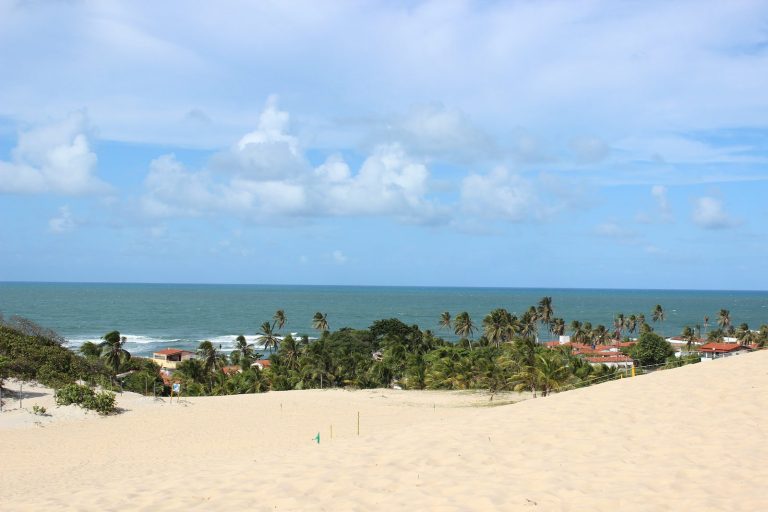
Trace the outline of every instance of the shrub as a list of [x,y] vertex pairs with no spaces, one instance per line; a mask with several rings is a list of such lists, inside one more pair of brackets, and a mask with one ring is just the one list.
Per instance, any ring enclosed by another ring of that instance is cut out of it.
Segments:
[[69,384],[58,389],[55,394],[55,400],[58,405],[70,405],[72,404],[82,406],[91,398],[95,395],[94,391],[90,388],[86,386],[77,384]]
[[116,410],[115,403],[115,394],[107,391],[101,391],[97,393],[92,389],[86,386],[77,384],[70,384],[63,387],[56,391],[55,402],[59,405],[77,405],[86,409],[93,410],[103,415],[110,414]]
[[34,405],[32,408],[32,413],[36,415],[45,415],[47,411],[46,408],[38,405]]
[[115,398],[116,398],[115,394],[107,391],[102,391],[95,394],[87,400],[84,406],[88,409],[94,410],[100,414],[105,415],[113,413],[116,409]]

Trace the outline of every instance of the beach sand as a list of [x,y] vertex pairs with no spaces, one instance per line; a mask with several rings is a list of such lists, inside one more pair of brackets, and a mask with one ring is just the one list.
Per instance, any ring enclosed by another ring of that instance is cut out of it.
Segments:
[[51,419],[43,421],[24,411],[0,414],[0,510],[217,510],[241,507],[246,510],[568,510],[703,510],[752,511],[768,509],[765,466],[768,461],[768,352],[760,352],[510,404],[517,394],[491,397],[487,393],[377,390],[318,390],[188,399],[172,404],[125,393],[118,402],[125,412],[108,418],[51,406]]

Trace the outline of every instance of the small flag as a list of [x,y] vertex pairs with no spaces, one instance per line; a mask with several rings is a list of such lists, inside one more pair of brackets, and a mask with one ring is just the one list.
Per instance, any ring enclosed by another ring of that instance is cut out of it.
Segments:
[[320,442],[320,433],[318,432],[316,436],[312,439],[316,440],[317,444],[321,443]]

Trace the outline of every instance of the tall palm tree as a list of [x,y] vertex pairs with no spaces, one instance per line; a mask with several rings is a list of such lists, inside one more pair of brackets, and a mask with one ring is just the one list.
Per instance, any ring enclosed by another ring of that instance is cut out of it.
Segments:
[[249,344],[243,334],[236,337],[236,348],[232,352],[230,356],[234,364],[238,364],[244,370],[248,369],[255,358],[256,354],[253,348],[253,344]]
[[273,331],[273,324],[267,321],[261,325],[261,331],[258,333],[264,346],[265,350],[269,350],[271,348],[277,351],[279,344],[279,339]]
[[103,336],[104,341],[101,347],[100,356],[104,359],[106,364],[112,368],[116,372],[117,372],[122,362],[131,359],[131,354],[123,348],[127,338],[121,336],[118,331],[111,331]]
[[440,328],[444,328],[450,330],[452,326],[452,318],[450,312],[446,311],[441,314],[439,324]]
[[623,313],[620,313],[615,316],[613,324],[614,326],[614,335],[615,339],[620,340],[622,336],[623,331],[625,327],[625,317]]
[[601,344],[605,344],[609,333],[605,325],[600,324],[592,330],[592,337],[597,343]]
[[475,327],[468,312],[464,311],[455,316],[454,323],[454,333],[461,338],[468,338],[470,349],[472,349],[471,339],[475,331]]
[[520,319],[519,333],[523,338],[536,340],[538,331],[536,323],[537,323],[537,314],[535,308],[532,307],[524,313]]
[[217,369],[221,368],[224,364],[222,356],[210,341],[206,340],[201,342],[197,351],[202,361],[205,371],[209,373]]
[[273,317],[273,330],[275,326],[279,329],[282,329],[285,325],[287,321],[286,315],[284,310],[280,309],[276,311]]
[[329,326],[327,320],[327,315],[320,312],[315,312],[313,319],[313,328],[321,332],[325,332],[329,330]]
[[552,322],[551,332],[555,336],[562,336],[565,332],[565,323],[564,319],[560,318],[554,318]]
[[731,319],[729,310],[721,309],[718,314],[717,322],[719,326],[723,331],[727,331],[728,328],[731,324]]
[[689,326],[685,326],[680,336],[686,341],[686,348],[689,353],[696,337],[695,331]]
[[554,311],[552,305],[552,298],[544,296],[539,302],[536,310],[538,319],[541,324],[546,324],[550,333],[554,314]]
[[583,326],[582,322],[577,320],[573,320],[570,324],[571,334],[572,340],[575,344],[583,341],[584,335]]
[[666,317],[666,316],[665,312],[660,304],[657,304],[654,308],[654,309],[652,313],[652,318],[653,322],[657,322],[658,320],[662,325],[664,321]]
[[292,370],[299,370],[299,359],[301,354],[301,350],[298,342],[294,339],[292,335],[288,334],[284,339],[279,353],[288,368]]
[[703,319],[704,335],[706,336],[709,325],[710,318],[708,317],[710,316],[705,315]]
[[491,311],[483,320],[483,329],[485,337],[490,343],[494,343],[498,347],[503,343],[510,341],[514,333],[513,317],[506,309],[501,308]]
[[637,317],[634,313],[625,319],[625,327],[627,332],[630,336],[634,334],[637,328]]

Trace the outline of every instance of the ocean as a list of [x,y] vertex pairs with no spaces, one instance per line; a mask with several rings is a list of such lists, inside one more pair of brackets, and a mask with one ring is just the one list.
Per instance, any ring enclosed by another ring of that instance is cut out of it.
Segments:
[[326,313],[331,331],[342,327],[365,328],[378,319],[393,318],[431,330],[446,339],[455,340],[455,336],[438,326],[440,314],[447,310],[453,315],[466,310],[480,328],[483,316],[494,308],[503,307],[518,316],[545,296],[552,297],[555,316],[564,318],[567,324],[573,319],[606,325],[610,330],[615,314],[644,314],[650,324],[654,306],[661,303],[667,317],[663,324],[653,324],[656,330],[667,336],[679,334],[685,325],[702,325],[705,314],[710,317],[710,328],[715,325],[719,309],[729,309],[733,326],[746,322],[753,329],[768,321],[768,292],[756,291],[617,290],[577,289],[327,286],[153,284],[33,283],[7,283],[0,283],[0,311],[7,319],[14,315],[24,316],[63,335],[72,349],[87,341],[96,341],[108,331],[117,330],[127,337],[126,349],[135,355],[146,356],[160,348],[195,349],[202,340],[210,340],[226,351],[231,350],[236,336],[242,334],[254,342],[260,325],[271,319],[277,309],[284,309],[288,321],[282,333],[318,335],[312,328],[312,317],[316,311]]

